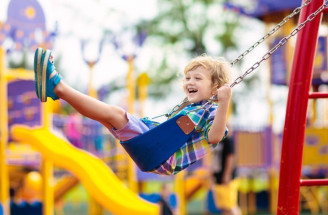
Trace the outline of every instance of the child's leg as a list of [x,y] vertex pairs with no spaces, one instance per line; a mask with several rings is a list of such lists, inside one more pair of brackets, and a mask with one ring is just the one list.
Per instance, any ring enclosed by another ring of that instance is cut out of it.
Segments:
[[[59,97],[69,103],[73,107],[81,114],[87,117],[100,122],[109,129],[113,128],[117,129],[121,129],[128,123],[128,119],[127,119],[125,110],[117,106],[109,105],[94,98],[90,96],[84,94],[72,88],[65,83],[61,80],[58,84],[54,89],[54,93]],[[53,76],[53,74],[50,75]]]
[[116,129],[121,129],[127,124],[128,120],[125,111],[121,108],[114,106],[106,104],[89,96],[83,94],[75,90],[67,85],[61,80],[61,76],[55,71],[55,68],[52,53],[50,50],[45,50],[41,48],[38,48],[35,53],[34,61],[35,83],[35,87],[36,93],[41,102],[46,102],[48,97],[50,97],[54,100],[61,98],[68,102],[70,104],[79,112],[83,115],[90,118],[98,121],[109,129],[115,128]]

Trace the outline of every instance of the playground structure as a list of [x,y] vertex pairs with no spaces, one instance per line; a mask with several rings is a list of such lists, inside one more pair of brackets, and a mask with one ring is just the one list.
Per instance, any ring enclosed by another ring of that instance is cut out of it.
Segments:
[[[60,197],[65,190],[77,183],[76,178],[64,179],[61,182],[66,186],[61,186],[57,184],[59,193],[57,196],[57,189],[52,187],[53,175],[52,176],[53,168],[53,161],[45,160],[40,159],[40,162],[35,165],[39,165],[42,164],[42,169],[43,187],[42,191],[43,207],[43,214],[53,214],[53,201]],[[1,167],[1,201],[3,203],[5,214],[9,214],[9,196],[7,192],[9,183],[8,179],[8,175],[6,150],[8,139],[9,138],[8,123],[12,118],[5,112],[9,103],[7,99],[4,99],[1,105],[2,114],[1,117],[1,130],[3,135],[1,135],[1,160],[2,158]],[[18,70],[6,70],[6,62],[4,50],[1,49],[1,86],[2,98],[7,97],[7,92],[12,90],[7,89],[7,83],[9,79],[22,79],[33,80],[33,72],[20,69]],[[41,110],[34,109],[34,115],[39,112],[39,123],[30,126],[43,124],[46,130],[50,128],[52,123],[52,117],[50,113],[50,104],[42,104]],[[129,183],[133,190],[137,190],[134,176],[135,169],[130,161],[129,170]],[[133,89],[135,86],[130,84],[134,82],[133,71],[133,58],[128,60],[129,66],[129,73],[128,77],[129,81],[129,90]],[[158,214],[158,207],[149,203],[144,203],[149,208],[144,211],[138,211],[142,214],[149,213],[154,214]],[[146,92],[145,88],[147,84],[147,77],[143,76],[140,79],[140,88],[143,93],[142,97],[144,102],[146,96]],[[95,204],[91,204],[91,214],[99,212],[99,208]],[[137,211],[129,212],[122,210],[122,207],[111,208],[107,210],[117,210],[120,208],[120,213],[138,213]],[[135,194],[133,194],[137,205],[144,202]],[[129,108],[133,105],[134,99],[129,98]],[[102,207],[104,207],[104,203],[109,196],[102,198]],[[117,177],[113,175],[107,175],[107,181],[111,181],[110,177]],[[89,89],[91,93],[94,91],[90,80],[90,85]],[[28,96],[37,100],[34,93]],[[115,198],[123,204],[125,199],[119,199]],[[94,63],[88,64],[90,67],[90,72]],[[97,165],[104,165],[100,160]],[[119,188],[125,185],[121,182]],[[130,92],[130,95],[134,95],[134,92]],[[124,188],[121,193],[127,191]],[[30,87],[33,82],[34,81],[30,81]],[[34,163],[37,159],[33,159]],[[131,191],[129,191],[131,196],[132,195]],[[39,14],[40,10],[36,12]],[[39,106],[41,104],[37,102]],[[68,186],[67,184],[73,184]],[[26,159],[24,161],[26,164]]]
[[[124,186],[104,163],[104,162],[80,150],[75,148],[68,142],[50,133],[49,128],[44,128],[37,129],[20,127],[15,126],[12,130],[13,134],[11,138],[22,143],[27,143],[33,146],[41,153],[41,158],[37,156],[40,161],[35,164],[37,166],[41,163],[47,167],[42,171],[43,185],[42,191],[43,197],[43,214],[52,214],[53,206],[53,202],[63,194],[59,194],[65,191],[65,187],[77,184],[76,178],[65,178],[60,182],[66,186],[61,186],[57,183],[56,187],[51,186],[51,182],[53,165],[60,166],[73,172],[76,177],[80,178],[80,181],[86,188],[95,191],[91,195],[97,198],[102,207],[116,214],[124,214],[129,213],[138,214],[158,214],[158,207],[150,203],[147,203],[139,198],[136,194],[122,186]],[[9,71],[2,67],[3,77],[11,79],[33,79],[33,72],[21,70],[18,74],[13,70]],[[127,197],[129,200],[129,210],[122,210],[123,205],[115,205],[115,201],[120,204],[124,204]],[[51,119],[50,111],[40,111],[45,115],[39,119]],[[87,175],[104,180],[102,181],[96,181],[92,178],[84,177]],[[118,198],[114,191],[117,190],[123,198]],[[131,202],[139,206],[133,210]],[[104,192],[106,196],[101,196],[99,192]],[[88,165],[80,163],[83,159]],[[95,176],[99,173],[106,174],[101,176]],[[33,81],[30,81],[30,87],[33,86]],[[6,205],[4,204],[6,212],[9,210],[9,206],[6,210]],[[183,189],[190,193],[187,187]],[[107,202],[112,202],[109,208]],[[7,86],[6,82],[1,86]],[[144,209],[142,209],[141,205],[145,205]],[[47,158],[47,160],[42,160],[42,158]],[[123,196],[123,192],[128,194]],[[32,159],[33,163],[37,160]],[[183,182],[179,185],[183,186]],[[105,187],[110,190],[103,189]],[[2,156],[7,159],[7,156]],[[94,166],[89,166],[91,163]],[[110,187],[113,185],[115,188]],[[121,211],[115,211],[119,209]]]
[[[41,153],[55,164],[71,171],[80,181],[94,198],[105,208],[115,214],[128,214],[132,213],[137,214],[154,214],[158,213],[158,207],[149,203],[147,203],[136,197],[136,194],[124,187],[120,181],[100,159],[93,157],[82,151],[75,148],[66,142],[52,134],[46,129],[32,129],[20,127],[13,127],[13,134],[14,138],[22,142],[28,143],[35,146]],[[128,205],[124,202],[129,201]],[[111,205],[107,203],[111,201]],[[119,193],[119,196],[114,194]]]
[[[49,127],[45,126],[39,130],[35,129],[25,130],[27,129],[17,127],[13,129],[13,138],[22,142],[32,144],[41,152],[43,160],[42,160],[43,196],[43,214],[53,214],[54,190],[52,186],[52,178],[53,164],[57,164],[66,168],[73,172],[79,179],[84,186],[91,191],[90,194],[106,209],[116,214],[158,214],[158,208],[155,204],[147,203],[130,190],[126,189],[123,184],[100,159],[94,157],[87,153],[75,148],[69,143],[57,137],[49,132]],[[2,67],[1,72],[1,86],[6,89],[7,85],[6,80],[13,77],[21,79],[24,78],[33,79],[33,71],[27,71],[16,74],[9,71]],[[2,194],[5,200],[2,205],[6,214],[9,214],[9,204],[8,187],[4,187],[4,184],[8,186],[9,182],[6,178],[7,174],[1,174]],[[4,160],[1,170],[7,171],[5,149],[0,157]],[[49,112],[44,109],[42,120],[50,119]],[[1,122],[6,121],[6,111],[2,111]],[[3,135],[9,123],[5,122],[1,130]],[[124,211],[124,201],[129,198],[129,204],[125,204],[129,209]],[[2,99],[2,107],[6,107],[7,99]],[[2,98],[6,97],[7,90],[2,90]],[[5,141],[3,139],[4,149],[6,148],[8,135]],[[2,50],[2,62],[5,60]],[[100,173],[105,175],[100,176],[95,176]],[[103,180],[101,181],[95,181],[96,178]],[[86,163],[80,163],[83,159]],[[107,185],[112,183],[113,187]],[[50,104],[41,104],[45,106]],[[48,146],[43,149],[42,146]],[[121,194],[115,195],[116,192]],[[86,177],[88,175],[93,178]],[[8,184],[2,183],[6,181]],[[7,135],[10,133],[7,130]],[[119,203],[117,206],[115,202]],[[118,198],[119,195],[122,199]],[[113,202],[110,204],[107,202]],[[108,188],[109,190],[103,189]]]
[[[293,9],[301,5],[301,1],[291,1],[287,2],[279,1],[275,1],[267,5],[265,1],[258,1],[257,6],[253,12],[246,11],[228,4],[228,6],[243,14],[261,19],[268,25],[274,23],[280,22],[280,25],[275,25],[275,29],[282,27],[283,34],[280,34],[269,43],[270,49],[281,43],[286,44],[275,52],[270,59],[271,67],[271,82],[275,85],[289,85],[289,91],[288,100],[283,137],[282,155],[280,164],[279,195],[279,199],[278,207],[281,211],[276,212],[279,214],[298,214],[299,206],[299,195],[313,203],[309,203],[312,213],[317,213],[320,202],[317,195],[309,198],[304,190],[312,190],[317,187],[305,187],[299,188],[300,184],[304,186],[326,185],[327,181],[323,179],[304,182],[300,181],[302,174],[306,168],[320,169],[327,170],[327,164],[324,158],[326,154],[326,149],[325,135],[323,132],[327,126],[326,115],[326,101],[318,102],[317,98],[327,98],[326,88],[322,88],[321,92],[318,92],[319,86],[327,84],[325,77],[327,73],[327,37],[324,29],[319,35],[319,29],[323,13],[327,12],[325,1],[307,1],[302,1],[309,6],[302,8],[298,25],[295,29],[296,22],[287,22],[297,10],[295,10],[286,17],[286,11]],[[286,43],[290,36],[298,34],[295,50],[291,43]],[[272,103],[269,93],[268,102],[272,110]],[[303,142],[305,143],[304,150],[304,157],[302,160],[303,152]],[[292,195],[293,202],[289,201]],[[319,103],[322,108],[317,108]],[[263,9],[267,7],[273,10]],[[308,104],[308,99],[315,99],[310,101]],[[322,211],[326,211],[324,205]],[[295,159],[295,153],[297,153],[297,158]],[[274,214],[276,209],[272,208]],[[306,166],[302,169],[302,164]],[[270,120],[272,123],[272,114]]]
[[[10,115],[9,117],[5,110],[9,103],[7,99],[3,99],[1,108],[2,112],[1,119],[1,130],[3,135],[1,135],[2,140],[1,145],[1,199],[3,203],[5,214],[9,213],[9,196],[7,192],[9,183],[8,179],[8,175],[6,150],[9,135],[8,124],[11,120]],[[43,187],[42,191],[43,207],[43,214],[52,214],[53,208],[53,200],[62,195],[61,193],[66,192],[64,188],[57,184],[60,188],[58,196],[57,194],[52,186],[53,176],[52,174],[53,170],[53,161],[39,159],[42,166]],[[7,98],[7,92],[10,91],[7,87],[7,83],[9,79],[22,79],[33,80],[33,72],[20,69],[18,70],[6,70],[6,62],[4,50],[1,48],[1,86],[2,98]],[[50,113],[50,108],[51,104],[42,104],[41,110],[34,109],[34,114],[39,113],[39,120],[40,122],[31,126],[43,124],[45,130],[51,128],[52,121],[52,117]],[[131,161],[130,161],[128,177],[128,181],[131,189],[136,191],[135,172],[136,171]],[[128,79],[130,91],[134,89],[133,62],[133,58],[126,59],[129,65],[129,72]],[[143,76],[140,79],[140,89],[143,95],[142,97],[144,102],[146,94],[147,77]],[[158,214],[158,207],[149,203],[145,203],[150,211],[146,212],[141,210],[139,214],[149,213]],[[67,183],[73,185],[77,183],[76,178],[66,179],[68,180],[63,179],[62,182],[67,188]],[[95,204],[91,204],[91,214],[97,210],[99,213],[99,208]],[[131,108],[134,102],[134,98],[129,98],[129,109],[133,112]],[[137,199],[136,203],[145,202],[134,194],[133,198]],[[121,207],[116,207],[116,209],[112,208],[107,210],[116,210],[121,209],[121,213],[125,214]],[[94,91],[90,80],[90,85],[89,89],[92,95]],[[90,72],[95,62],[87,64],[90,66]],[[37,100],[34,93],[28,96]],[[102,201],[108,200],[109,195],[105,198],[102,198]],[[122,203],[124,203],[124,199],[116,199]],[[134,91],[128,94],[134,96]],[[35,12],[38,13],[44,14],[38,10]],[[120,187],[125,186],[121,182]],[[30,81],[30,87],[33,82],[34,81]],[[117,176],[109,175],[109,177],[115,177]],[[104,201],[101,205],[104,207]],[[112,180],[107,177],[108,181]],[[138,213],[136,210],[133,214]],[[99,161],[100,165],[104,165]],[[121,192],[126,192],[125,189]],[[30,1],[29,3],[33,5]]]
[[[308,60],[314,58],[314,48],[317,41],[312,38],[313,34],[306,39],[310,44],[305,53],[309,54],[311,56],[303,59],[304,53],[300,54],[300,38],[305,35],[315,32],[317,32],[316,25],[319,25],[319,19],[317,16],[310,24],[309,22],[305,28],[299,33],[298,40],[295,52],[299,54],[295,54],[293,70],[291,75],[289,103],[288,102],[285,128],[290,132],[284,134],[283,150],[283,154],[285,161],[282,165],[280,177],[280,187],[278,209],[279,207],[278,214],[298,214],[298,206],[295,210],[295,204],[299,204],[298,193],[294,193],[290,186],[297,188],[299,184],[310,185],[317,185],[321,183],[326,184],[325,180],[302,180],[300,183],[300,169],[294,169],[295,173],[295,178],[285,174],[289,173],[292,167],[284,166],[288,162],[296,162],[293,160],[294,152],[291,156],[292,148],[287,147],[285,143],[293,143],[293,148],[298,149],[298,153],[302,154],[301,143],[305,142],[303,125],[305,124],[306,116],[302,117],[298,117],[301,116],[306,115],[307,100],[299,98],[303,96],[306,98],[309,92],[306,88],[310,89],[311,78],[311,74],[307,74],[308,71],[312,71],[311,65],[314,65]],[[49,179],[51,180],[52,176],[51,175],[52,163],[57,163],[69,169],[73,172],[76,171],[76,175],[81,175],[83,171],[83,167],[74,168],[71,166],[67,166],[55,158],[51,158],[51,157],[60,154],[54,154],[59,152],[54,150],[49,144],[49,148],[42,148],[45,140],[45,136],[48,136],[57,141],[52,143],[60,145],[74,155],[71,161],[65,155],[59,155],[66,161],[73,163],[85,155],[82,154],[77,150],[70,148],[68,143],[51,134],[47,128],[39,130],[29,130],[25,128],[17,127],[13,129],[16,138],[36,145],[44,155],[49,155],[51,161],[42,161],[44,165],[44,177],[48,180],[45,180],[46,184]],[[300,22],[320,6],[319,2],[312,2],[311,7],[307,8],[302,11]],[[45,203],[45,208],[48,212],[46,213],[51,213],[51,205],[50,201],[54,198],[51,190],[45,186],[44,192],[46,196],[50,198]],[[7,182],[1,178],[2,183],[1,184],[1,201],[6,203],[3,203],[5,210],[8,199],[3,191]],[[146,211],[150,211],[149,214],[156,213],[157,208],[150,204],[142,202],[143,208]],[[195,184],[191,182],[190,188],[194,188],[185,193],[192,193],[200,186],[201,182],[197,179]],[[137,204],[140,201],[133,197],[130,191],[126,192],[124,191],[124,196]],[[327,97],[326,93],[310,93],[310,98]],[[4,76],[15,76],[14,73],[5,72],[7,73],[1,76],[1,86],[3,87],[5,83]],[[1,177],[6,177],[6,168],[3,161],[1,161]],[[118,202],[119,198],[116,199],[111,196],[107,196],[106,198],[114,202],[118,205],[122,204]],[[115,185],[120,183],[113,179],[116,178],[110,173],[106,173]],[[84,182],[87,187],[93,187],[95,186],[92,181]],[[301,114],[294,115],[297,111],[300,104],[302,105]],[[306,65],[297,66],[297,59],[301,60]],[[92,161],[92,163],[96,164],[97,168],[102,168],[104,167],[99,167],[101,162],[96,161]],[[299,154],[298,155],[296,161],[297,166],[301,165]],[[292,202],[286,200],[286,194],[283,192],[287,192],[287,196],[292,197]],[[291,124],[295,126],[294,122],[297,122],[300,128],[292,128]],[[1,123],[3,123],[3,119],[6,119],[6,116],[1,115]],[[302,83],[301,87],[295,84],[295,80],[298,83]],[[299,134],[295,142],[295,137],[294,133]],[[0,154],[1,160],[6,158]],[[1,92],[6,92],[6,89],[1,89]],[[1,138],[9,134],[4,133]],[[134,208],[129,208],[128,210],[134,211]],[[8,140],[2,139],[1,143]],[[291,101],[296,102],[295,104],[291,104]],[[3,128],[2,126],[1,131],[6,131]],[[266,156],[261,158],[269,159]],[[33,78],[30,74],[28,78]],[[45,120],[49,117],[45,115]],[[106,185],[102,181],[101,185]],[[7,70],[5,69],[1,70],[2,72]],[[304,71],[304,73],[300,73],[299,71]],[[288,153],[289,159],[286,158]],[[307,68],[302,70],[299,68]],[[302,77],[306,74],[306,78]],[[287,183],[283,181],[287,179]],[[187,191],[187,187],[183,188]],[[289,168],[288,171],[284,168]],[[183,173],[181,177],[184,178]],[[113,209],[107,208],[111,211]],[[0,152],[3,152],[1,148]],[[295,95],[297,91],[297,96]],[[1,147],[3,147],[2,143]]]
[[[324,179],[320,180],[316,179],[308,180],[301,179],[303,148],[305,133],[305,128],[307,112],[308,99],[319,98],[328,98],[328,93],[311,93],[310,90],[315,53],[317,45],[319,28],[322,17],[322,13],[327,11],[320,11],[317,17],[313,17],[312,23],[304,28],[299,34],[297,38],[292,67],[291,77],[290,82],[285,124],[282,146],[281,161],[279,181],[278,204],[277,215],[288,214],[299,214],[299,200],[300,186],[328,185],[328,180]],[[311,14],[314,14],[326,2],[320,0],[318,1],[312,1],[308,7],[301,11],[299,23],[305,22]],[[306,47],[301,43],[306,40]]]

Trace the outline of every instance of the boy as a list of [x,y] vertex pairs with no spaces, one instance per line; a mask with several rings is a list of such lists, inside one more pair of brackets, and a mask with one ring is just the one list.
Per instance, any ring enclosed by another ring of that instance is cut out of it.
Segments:
[[[203,55],[192,60],[185,68],[184,73],[183,88],[188,100],[191,104],[178,111],[178,113],[186,114],[196,125],[198,122],[198,129],[186,143],[166,161],[152,171],[153,173],[169,175],[177,173],[203,157],[214,148],[227,133],[226,127],[227,113],[231,95],[231,89],[228,85],[230,72],[230,64],[227,62],[219,61],[207,56]],[[87,117],[100,122],[120,141],[126,141],[143,133],[158,125],[159,124],[146,118],[140,119],[133,116],[120,107],[106,104],[96,99],[78,92],[63,82],[60,75],[56,71],[53,62],[53,57],[51,51],[38,48],[35,53],[34,64],[36,93],[39,99],[43,102],[47,102],[47,97],[51,97],[54,100],[61,98],[70,104],[81,114]],[[212,96],[216,96],[218,104],[208,107],[209,111],[202,117],[204,110],[199,108],[203,106]]]

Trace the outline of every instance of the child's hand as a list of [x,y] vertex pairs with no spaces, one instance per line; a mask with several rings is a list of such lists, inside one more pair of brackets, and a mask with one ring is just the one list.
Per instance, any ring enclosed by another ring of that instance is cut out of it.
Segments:
[[231,87],[227,84],[226,84],[222,86],[218,89],[217,90],[217,98],[218,102],[229,101],[231,97]]

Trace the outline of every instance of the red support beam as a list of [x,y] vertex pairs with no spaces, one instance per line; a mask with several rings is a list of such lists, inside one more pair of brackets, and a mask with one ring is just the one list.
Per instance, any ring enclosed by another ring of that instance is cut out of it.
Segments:
[[[318,31],[321,21],[322,14],[319,14],[313,21],[308,23],[298,34],[294,54],[292,66],[285,122],[283,137],[279,181],[278,201],[277,214],[280,215],[299,215],[299,202],[300,184],[302,164],[303,148],[305,132],[308,100],[310,90],[313,67],[315,53],[318,37]],[[302,10],[300,16],[299,23],[304,22],[308,16],[318,9],[323,4],[323,0],[315,0]]]
[[313,92],[309,94],[309,98],[315,99],[320,98],[328,98],[328,93],[323,93]]
[[300,185],[303,186],[319,186],[328,185],[328,179],[301,179],[300,181]]

